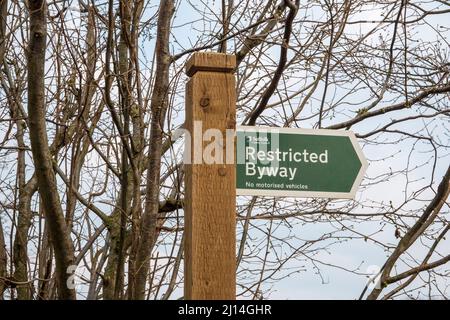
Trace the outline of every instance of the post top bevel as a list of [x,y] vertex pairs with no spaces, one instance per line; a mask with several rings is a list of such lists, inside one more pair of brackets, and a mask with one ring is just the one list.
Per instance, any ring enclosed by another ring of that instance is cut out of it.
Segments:
[[216,72],[233,73],[236,67],[236,56],[222,53],[210,52],[196,52],[189,58],[186,64],[186,74],[191,78],[195,73],[199,71]]

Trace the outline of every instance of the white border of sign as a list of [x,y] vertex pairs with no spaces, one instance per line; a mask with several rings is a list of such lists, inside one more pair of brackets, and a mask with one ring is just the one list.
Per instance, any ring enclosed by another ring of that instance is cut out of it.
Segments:
[[289,128],[270,127],[260,126],[256,127],[248,126],[237,126],[236,133],[244,131],[249,132],[257,132],[262,130],[267,132],[276,131],[277,133],[292,134],[318,135],[329,136],[344,136],[349,137],[355,151],[362,165],[352,187],[351,192],[329,192],[307,191],[294,191],[278,190],[256,189],[236,189],[236,194],[242,196],[263,196],[286,197],[323,198],[348,199],[354,199],[358,188],[368,167],[368,163],[359,145],[355,135],[352,131],[347,131],[324,129],[311,129]]

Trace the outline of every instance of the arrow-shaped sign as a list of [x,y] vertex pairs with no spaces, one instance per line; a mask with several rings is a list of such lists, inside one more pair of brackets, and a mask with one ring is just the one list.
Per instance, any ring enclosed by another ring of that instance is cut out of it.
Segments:
[[237,165],[237,195],[307,197],[346,198],[354,198],[368,165],[354,134],[349,131],[321,130],[257,127],[237,127]]

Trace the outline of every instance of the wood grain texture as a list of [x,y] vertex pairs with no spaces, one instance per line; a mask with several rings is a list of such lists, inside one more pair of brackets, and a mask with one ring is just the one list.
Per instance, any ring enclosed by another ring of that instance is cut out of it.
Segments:
[[186,74],[191,78],[196,72],[201,71],[217,72],[232,73],[236,67],[236,56],[218,53],[204,52],[200,52],[192,55],[186,64]]
[[[236,198],[235,164],[186,164],[185,168],[186,172],[185,183],[186,187],[185,226],[185,299],[216,300],[222,299],[233,300],[236,296],[236,218],[235,214]],[[235,129],[235,118],[236,100],[234,75],[230,73],[200,71],[195,73],[188,83],[186,90],[186,128],[194,138],[194,134],[201,134],[211,128],[220,129],[224,134],[226,129]],[[216,56],[216,64],[221,68],[223,61],[228,61],[224,55],[213,54],[210,59],[211,64]],[[202,121],[202,129],[196,128],[199,132],[194,132],[194,121]],[[203,147],[210,142],[202,142]],[[210,103],[205,107],[205,100]],[[194,144],[194,139],[188,143]]]

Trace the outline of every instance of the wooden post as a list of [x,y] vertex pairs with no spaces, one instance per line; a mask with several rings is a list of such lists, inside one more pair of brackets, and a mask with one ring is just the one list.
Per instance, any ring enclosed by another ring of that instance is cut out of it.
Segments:
[[[234,71],[236,64],[236,56],[216,53],[195,53],[187,63],[186,72],[191,78],[187,84],[186,91],[186,128],[192,138],[185,141],[190,144],[192,164],[185,164],[185,269],[184,287],[185,299],[191,300],[234,300],[236,296],[236,194],[236,181],[235,164],[217,163],[205,164],[202,156],[204,148],[212,141],[202,141],[203,133],[209,129],[219,129],[224,140],[226,129],[235,129],[236,100]],[[223,158],[225,162],[226,152],[230,152],[234,161],[234,139],[231,150],[224,150],[229,143],[223,142]],[[194,160],[199,160],[203,163],[195,163]]]

